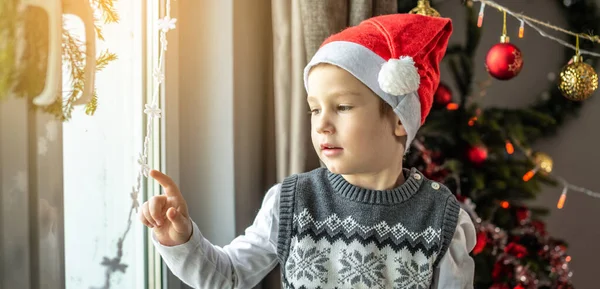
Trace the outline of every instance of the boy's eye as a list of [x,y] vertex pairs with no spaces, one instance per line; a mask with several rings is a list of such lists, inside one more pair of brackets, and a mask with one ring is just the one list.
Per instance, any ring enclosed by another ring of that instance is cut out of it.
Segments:
[[308,111],[308,114],[314,115],[319,113],[320,110],[318,109],[312,109]]
[[339,107],[338,105],[338,110],[343,111],[350,111],[348,110],[352,109],[352,107],[347,105],[340,105]]

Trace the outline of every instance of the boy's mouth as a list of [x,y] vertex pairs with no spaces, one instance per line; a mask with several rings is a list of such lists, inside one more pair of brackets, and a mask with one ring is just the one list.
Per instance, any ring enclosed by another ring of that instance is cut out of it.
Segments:
[[342,149],[341,147],[326,143],[320,145],[321,150],[332,149]]
[[321,144],[320,147],[323,154],[328,157],[332,157],[341,154],[342,150],[343,150],[341,147],[326,143],[325,144]]

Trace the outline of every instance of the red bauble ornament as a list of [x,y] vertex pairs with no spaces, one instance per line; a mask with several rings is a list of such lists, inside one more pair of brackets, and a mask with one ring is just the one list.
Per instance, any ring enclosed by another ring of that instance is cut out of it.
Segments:
[[439,83],[439,85],[434,95],[434,101],[436,105],[445,107],[448,104],[452,101],[452,93],[448,86],[442,83]]
[[541,221],[537,220],[535,220],[531,222],[531,224],[540,235],[545,236],[546,236],[547,232],[546,233],[545,223]]
[[486,68],[489,74],[495,78],[501,80],[508,80],[518,75],[522,68],[523,62],[521,51],[514,45],[508,42],[508,37],[503,37],[501,40],[502,42],[495,45],[489,50],[486,59]]
[[488,154],[487,148],[483,146],[473,146],[475,147],[470,147],[467,152],[467,157],[471,163],[478,165],[481,164],[487,160]]
[[530,219],[531,214],[529,209],[525,207],[521,207],[516,210],[516,217],[519,224],[523,224],[527,223]]
[[520,259],[528,255],[528,252],[526,248],[522,245],[512,242],[508,244],[507,245],[504,250],[507,253],[514,256],[519,259]]
[[482,252],[487,245],[488,241],[488,237],[486,232],[482,231],[478,231],[480,232],[477,232],[476,244],[472,251],[473,254],[476,255]]
[[495,263],[492,272],[492,281],[497,282],[505,278],[510,279],[513,277],[514,273],[514,267],[511,263],[504,264],[504,260],[500,259]]

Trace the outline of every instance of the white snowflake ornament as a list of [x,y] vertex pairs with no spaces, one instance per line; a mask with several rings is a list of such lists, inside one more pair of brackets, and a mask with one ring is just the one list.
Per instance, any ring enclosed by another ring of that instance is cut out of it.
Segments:
[[157,26],[159,27],[157,28],[163,32],[168,32],[168,31],[176,28],[176,23],[177,19],[175,18],[171,18],[168,15],[163,18],[158,20]]
[[139,206],[138,196],[139,192],[137,191],[135,187],[132,187],[132,191],[130,194],[132,201],[132,207],[137,213],[137,210]]
[[161,84],[164,80],[165,79],[164,75],[160,69],[159,68],[155,68],[153,72],[153,76],[155,80],[158,84]]
[[143,175],[147,178],[149,175],[150,170],[151,170],[149,165],[147,164],[146,157],[142,154],[140,153],[138,160],[138,164],[140,165]]
[[145,108],[144,113],[145,113],[154,117],[159,118],[161,117],[161,112],[162,112],[160,108],[159,109],[157,104],[145,104]]

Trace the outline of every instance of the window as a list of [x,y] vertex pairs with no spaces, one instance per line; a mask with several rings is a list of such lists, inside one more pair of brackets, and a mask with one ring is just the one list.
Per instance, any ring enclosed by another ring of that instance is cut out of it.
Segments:
[[[132,212],[130,228],[125,236],[120,263],[127,267],[115,266],[116,271],[107,275],[107,266],[101,264],[114,263],[118,253],[118,242],[127,229],[130,210],[132,186],[136,183],[138,168],[137,162],[145,134],[145,115],[143,109],[147,95],[151,95],[146,80],[151,75],[152,63],[156,62],[152,53],[147,53],[148,40],[155,30],[147,31],[144,14],[155,10],[154,7],[146,7],[146,2],[158,6],[156,2],[137,1],[115,1],[115,6],[120,16],[119,23],[102,25],[105,41],[97,41],[96,52],[108,50],[116,54],[118,59],[96,74],[96,85],[98,97],[98,108],[94,116],[86,116],[82,108],[77,108],[72,120],[63,125],[64,171],[65,281],[67,289],[94,288],[105,288],[106,282],[110,282],[110,288],[148,288],[160,283],[160,275],[148,272],[154,272],[156,258],[149,249],[146,231],[137,220],[136,212]],[[83,35],[77,21],[69,21],[69,29],[77,35]],[[150,163],[157,162],[155,148],[151,146],[149,154]],[[142,186],[140,203],[146,200]]]
[[[82,107],[77,107],[69,122],[62,123],[40,109],[33,110],[27,98],[8,97],[0,103],[0,250],[0,288],[18,288],[29,289],[98,288],[161,289],[166,272],[149,242],[147,231],[130,212],[132,202],[130,194],[136,180],[139,167],[137,163],[146,131],[146,116],[143,112],[144,106],[152,96],[155,88],[152,84],[153,69],[158,60],[158,39],[155,27],[160,15],[164,14],[164,0],[153,2],[134,0],[130,1],[114,1],[115,7],[121,17],[119,23],[103,25],[104,41],[97,41],[97,55],[107,49],[119,57],[95,76],[99,107],[93,117],[85,115]],[[153,140],[148,148],[148,161],[153,168],[165,166],[164,155],[161,151],[167,146],[159,129],[165,125],[164,118],[154,122]],[[26,16],[35,18],[36,30],[29,30],[43,43],[44,27],[49,27],[39,8],[35,14]],[[66,26],[74,36],[85,40],[83,26],[76,17],[65,16]],[[142,202],[159,192],[159,185],[144,179],[138,200]],[[64,90],[70,90],[68,67],[64,67],[62,76]],[[60,13],[56,8],[47,8],[50,16]],[[120,252],[117,244],[126,232]],[[171,89],[176,88],[176,83],[170,83]],[[35,54],[44,55],[40,49]]]

